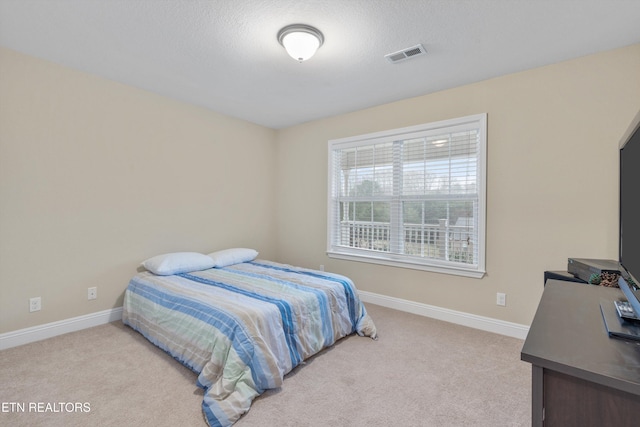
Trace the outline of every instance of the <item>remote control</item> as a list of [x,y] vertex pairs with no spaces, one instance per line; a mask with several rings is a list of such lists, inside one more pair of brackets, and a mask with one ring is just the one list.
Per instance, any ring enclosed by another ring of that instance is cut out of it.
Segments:
[[618,313],[620,317],[626,320],[640,321],[640,318],[638,318],[631,305],[628,301],[614,301],[615,306]]

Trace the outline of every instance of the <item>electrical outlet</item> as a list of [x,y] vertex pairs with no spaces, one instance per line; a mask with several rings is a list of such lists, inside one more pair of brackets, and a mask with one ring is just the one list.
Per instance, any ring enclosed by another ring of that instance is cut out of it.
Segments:
[[29,303],[29,312],[33,312],[41,310],[41,297],[33,297],[35,298],[30,298]]
[[91,287],[89,288],[88,289],[87,296],[88,300],[92,300],[97,299],[97,287]]
[[497,294],[496,303],[497,305],[502,306],[506,306],[506,295],[507,294],[498,292]]

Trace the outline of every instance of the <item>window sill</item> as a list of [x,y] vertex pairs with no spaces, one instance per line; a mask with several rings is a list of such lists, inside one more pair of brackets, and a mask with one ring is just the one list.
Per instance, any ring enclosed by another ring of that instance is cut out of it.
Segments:
[[370,255],[358,255],[332,251],[328,251],[327,254],[330,258],[361,262],[391,266],[401,268],[405,268],[454,275],[480,279],[487,273],[483,270],[475,269],[465,269],[457,266],[441,265],[429,265],[421,263],[416,263],[405,260],[396,260]]

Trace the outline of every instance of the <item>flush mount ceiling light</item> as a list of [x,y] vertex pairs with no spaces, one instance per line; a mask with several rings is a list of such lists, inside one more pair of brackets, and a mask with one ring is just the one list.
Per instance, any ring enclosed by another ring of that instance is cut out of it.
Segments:
[[294,24],[282,28],[278,33],[277,37],[278,41],[285,49],[291,57],[300,62],[305,61],[312,57],[324,41],[324,37],[322,33],[315,28],[308,25],[300,24]]

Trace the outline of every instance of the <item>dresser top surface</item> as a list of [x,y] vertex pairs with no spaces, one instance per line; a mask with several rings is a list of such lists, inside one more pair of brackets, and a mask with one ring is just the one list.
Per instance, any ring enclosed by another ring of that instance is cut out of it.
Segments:
[[609,337],[605,326],[599,304],[613,304],[613,300],[623,300],[624,296],[619,289],[555,280],[548,280],[536,313],[521,353],[521,359],[538,366],[632,393],[640,396],[640,341],[634,341]]

